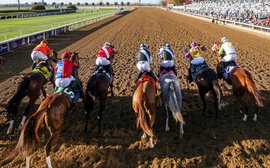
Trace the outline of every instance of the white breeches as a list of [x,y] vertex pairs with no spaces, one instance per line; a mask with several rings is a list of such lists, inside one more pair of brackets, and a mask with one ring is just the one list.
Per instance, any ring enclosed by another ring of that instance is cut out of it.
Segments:
[[161,63],[162,67],[166,68],[173,67],[174,63],[174,61],[172,60],[165,60],[167,61],[162,61]]
[[236,54],[230,54],[225,56],[224,56],[221,61],[224,62],[235,61],[236,59]]
[[56,86],[66,88],[64,87],[70,86],[68,85],[72,82],[71,81],[75,80],[73,76],[71,76],[67,78],[57,78],[55,81]]
[[200,64],[204,62],[204,58],[202,57],[198,57],[194,58],[191,62],[191,64],[196,65]]
[[39,60],[45,60],[45,61],[49,58],[47,56],[40,51],[34,51],[31,53],[31,57],[33,61],[37,63]]
[[138,70],[141,72],[147,71],[148,72],[151,70],[150,65],[147,61],[139,61],[136,66],[137,66]]
[[101,57],[97,57],[96,61],[96,65],[109,65],[110,63],[110,61],[105,58]]

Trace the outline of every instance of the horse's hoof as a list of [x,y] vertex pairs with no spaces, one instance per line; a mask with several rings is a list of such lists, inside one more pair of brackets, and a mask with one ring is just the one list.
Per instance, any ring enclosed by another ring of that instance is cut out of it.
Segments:
[[183,140],[183,134],[180,134],[179,136],[179,140]]
[[253,121],[256,122],[257,122],[257,114],[254,114]]
[[247,115],[245,113],[244,116],[242,120],[245,122],[247,121]]
[[12,129],[8,129],[6,134],[8,135],[12,133]]
[[169,131],[169,127],[166,127],[165,130],[167,133]]
[[149,147],[152,148],[154,148],[155,145],[152,143],[153,144],[150,143]]

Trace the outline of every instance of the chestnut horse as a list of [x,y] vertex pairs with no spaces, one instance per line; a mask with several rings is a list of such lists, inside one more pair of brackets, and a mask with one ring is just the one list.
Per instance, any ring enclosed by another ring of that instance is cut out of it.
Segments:
[[[228,84],[232,86],[233,92],[233,93],[237,98],[240,102],[240,113],[244,112],[243,122],[247,120],[248,108],[248,106],[247,101],[244,95],[247,93],[255,104],[255,110],[253,118],[253,121],[257,121],[257,114],[259,107],[263,107],[262,95],[261,94],[257,88],[254,82],[250,73],[246,70],[242,68],[238,67],[234,67],[229,73],[229,75],[227,79],[225,79],[225,80]],[[212,48],[212,51],[216,54],[218,54],[220,47],[221,49],[221,44],[217,41]],[[219,57],[218,62],[219,62],[217,66],[217,72],[219,75],[220,65],[221,60]],[[219,76],[220,79],[223,76]]]
[[[133,108],[135,112],[137,115],[137,127],[139,127],[140,126],[144,133],[142,137],[146,139],[146,135],[150,136],[149,143],[150,143],[149,147],[152,148],[154,147],[153,138],[154,137],[153,126],[155,121],[155,117],[157,110],[157,103],[155,95],[156,90],[154,84],[155,86],[155,82],[154,79],[150,77],[145,73],[144,73],[142,77],[138,80],[139,83],[134,93],[132,101],[133,103]],[[149,118],[149,122],[146,118],[145,114],[148,114]]]
[[[25,124],[23,125],[19,139],[17,145],[13,151],[5,158],[4,163],[10,162],[16,157],[17,157],[19,153],[23,153],[23,157],[26,158],[26,167],[30,167],[30,162],[31,156],[40,140],[39,135],[39,130],[42,128],[46,128],[50,133],[50,137],[46,140],[47,142],[45,146],[46,156],[46,162],[49,168],[52,168],[50,154],[52,146],[55,145],[58,138],[59,137],[64,126],[64,121],[66,112],[74,105],[71,98],[69,94],[63,93],[54,93],[46,98],[40,105],[37,111],[27,119]],[[80,95],[83,99],[83,94],[81,90]],[[75,56],[79,53],[74,53]],[[74,59],[77,60],[79,59]]]
[[[24,124],[26,119],[29,114],[30,111],[39,97],[40,96],[40,92],[41,90],[43,95],[46,99],[46,92],[44,88],[44,86],[48,81],[42,73],[43,72],[33,71],[24,76],[21,81],[17,89],[15,94],[8,102],[6,107],[9,117],[10,121],[8,122],[10,123],[9,127],[7,131],[7,134],[9,134],[13,131],[14,121],[18,113],[18,109],[20,105],[21,102],[25,96],[28,96],[29,98],[28,104],[24,111],[22,120],[20,126]],[[57,62],[57,57],[58,55],[56,51],[53,51],[54,56],[50,57],[54,62]],[[54,73],[52,73],[50,79],[54,86]]]

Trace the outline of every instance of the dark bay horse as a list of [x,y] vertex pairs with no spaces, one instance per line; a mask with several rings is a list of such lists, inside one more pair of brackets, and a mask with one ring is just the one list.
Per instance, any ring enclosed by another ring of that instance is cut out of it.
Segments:
[[169,110],[172,114],[176,122],[180,124],[180,130],[179,135],[181,140],[183,137],[184,131],[183,127],[184,123],[185,123],[181,112],[182,108],[182,93],[180,87],[179,80],[176,76],[173,71],[167,71],[169,72],[161,73],[162,74],[163,74],[160,78],[161,93],[162,103],[165,109],[166,113],[166,126],[165,131],[169,131],[169,116],[168,112]]
[[[85,131],[87,133],[89,116],[90,112],[94,109],[94,106],[97,99],[100,103],[100,107],[99,112],[97,117],[98,121],[98,134],[101,134],[101,129],[102,113],[104,110],[106,106],[106,102],[108,95],[108,89],[110,88],[112,98],[114,96],[113,89],[113,74],[109,74],[106,70],[106,68],[102,66],[101,66],[96,70],[98,71],[93,73],[95,74],[91,76],[87,83],[85,102],[84,108],[86,112]],[[109,60],[112,62],[114,58],[114,55],[110,55]]]
[[[29,101],[27,106],[24,111],[22,120],[20,126],[24,124],[26,119],[29,114],[30,111],[39,97],[40,95],[40,91],[42,91],[43,96],[46,97],[46,92],[44,88],[44,86],[48,81],[46,77],[45,78],[46,75],[50,76],[48,69],[47,68],[47,72],[41,73],[44,71],[33,71],[25,75],[22,79],[18,87],[17,88],[15,95],[9,100],[6,107],[9,117],[10,121],[9,122],[10,124],[6,134],[10,134],[12,132],[14,124],[14,120],[18,113],[18,109],[20,105],[21,102],[25,96],[29,96]],[[52,51],[54,55],[49,59],[53,61],[53,62],[57,62],[57,57],[58,55],[56,51]],[[54,86],[54,73],[52,73],[50,79]]]
[[102,72],[100,73],[94,74],[88,81],[87,85],[86,94],[85,104],[84,108],[86,112],[86,118],[85,127],[85,131],[87,131],[89,116],[90,112],[94,109],[94,105],[97,99],[100,103],[100,107],[97,119],[98,119],[98,133],[101,134],[101,129],[102,113],[106,106],[106,102],[108,94],[108,90],[110,86],[111,88],[111,96],[113,96],[113,89],[109,78],[106,73]]
[[[46,143],[45,147],[46,153],[46,162],[49,168],[52,168],[50,154],[52,146],[55,145],[57,140],[60,135],[63,128],[64,127],[65,115],[69,109],[71,109],[74,104],[72,100],[70,95],[64,92],[65,93],[55,93],[51,95],[46,97],[46,98],[40,105],[37,111],[27,119],[25,124],[22,127],[21,133],[18,141],[17,145],[13,151],[5,158],[4,163],[10,162],[21,153],[23,153],[23,157],[26,158],[26,167],[30,167],[30,161],[32,153],[35,151],[37,145],[40,140],[39,135],[39,130],[47,129],[50,134],[49,138],[45,139]],[[83,99],[83,95],[82,91],[80,95]],[[77,53],[72,53],[76,56]]]
[[[220,87],[218,83],[218,80],[216,72],[212,69],[207,67],[208,68],[203,68],[201,69],[197,72],[196,81],[194,81],[197,85],[199,90],[199,94],[203,103],[203,109],[202,111],[204,115],[207,105],[205,98],[206,92],[207,94],[210,90],[212,94],[214,99],[215,112],[216,111],[215,115],[216,119],[218,117],[218,113],[221,108],[222,92]],[[187,77],[187,83],[194,80],[192,78],[188,79]]]
[[[227,83],[232,86],[234,96],[235,95],[236,96],[240,103],[240,112],[244,112],[243,122],[247,120],[248,106],[247,100],[244,95],[248,94],[251,99],[255,104],[255,110],[253,118],[253,121],[257,121],[257,114],[259,107],[263,107],[263,102],[262,100],[263,98],[260,92],[257,88],[254,82],[250,73],[246,70],[242,68],[238,67],[234,67],[229,73],[229,75],[227,79],[225,79],[226,83]],[[216,42],[212,48],[212,51],[216,54],[218,54],[219,49],[221,48],[221,44]],[[219,58],[217,67],[217,71],[219,74],[221,58]],[[219,76],[220,79],[223,76]]]
[[0,58],[0,65],[4,63],[4,59],[1,55]]
[[[137,115],[137,127],[141,127],[144,133],[142,137],[145,138],[147,134],[150,138],[149,139],[149,143],[150,143],[149,147],[152,148],[154,147],[153,138],[154,136],[153,127],[155,120],[155,114],[156,116],[158,102],[156,100],[155,94],[156,92],[155,83],[154,79],[150,77],[145,73],[144,74],[138,81],[139,83],[134,93],[132,101],[133,103],[133,108],[135,112]],[[147,120],[146,115],[147,114],[148,114],[149,120]]]

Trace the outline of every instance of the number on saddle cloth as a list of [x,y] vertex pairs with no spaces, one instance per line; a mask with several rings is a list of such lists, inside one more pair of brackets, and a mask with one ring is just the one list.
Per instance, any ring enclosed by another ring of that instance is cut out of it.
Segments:
[[65,93],[69,95],[72,100],[73,103],[76,103],[80,97],[80,93],[82,89],[82,84],[80,80],[75,80],[71,82],[69,86],[65,88],[56,86],[55,91],[57,93]]
[[47,66],[46,67],[43,63],[35,67],[32,71],[35,72],[39,72],[49,81],[52,75]]

